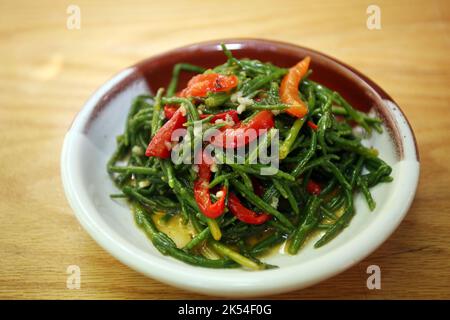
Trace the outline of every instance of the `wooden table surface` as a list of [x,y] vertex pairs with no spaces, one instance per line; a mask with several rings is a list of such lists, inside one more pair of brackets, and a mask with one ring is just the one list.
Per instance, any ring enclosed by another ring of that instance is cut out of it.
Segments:
[[[405,220],[388,241],[366,259],[338,276],[307,289],[270,297],[288,299],[321,298],[450,298],[450,89],[450,1],[375,1],[381,11],[381,30],[369,30],[366,25],[368,5],[373,1],[259,1],[80,1],[19,1],[1,0],[0,6],[0,202],[0,298],[129,299],[204,298],[202,296],[171,287],[148,278],[123,265],[106,252],[81,228],[67,202],[61,185],[59,161],[64,135],[73,118],[93,91],[117,71],[142,59],[182,45],[206,40],[230,37],[254,37],[281,40],[313,48],[338,58],[366,74],[392,95],[409,118],[416,135],[421,157],[421,179],[415,200]],[[381,267],[381,290],[367,290],[367,267],[373,263]],[[81,29],[67,29],[67,7],[71,2],[81,9]],[[81,288],[70,290],[66,287],[68,265],[78,265],[81,270]]]

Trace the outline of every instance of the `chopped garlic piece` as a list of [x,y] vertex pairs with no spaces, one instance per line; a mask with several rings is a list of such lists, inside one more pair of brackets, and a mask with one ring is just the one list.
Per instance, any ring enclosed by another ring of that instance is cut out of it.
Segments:
[[240,114],[242,113],[246,110],[246,106],[241,104],[241,105],[238,106],[237,109],[236,108],[238,114]]
[[148,186],[152,183],[148,180],[141,180],[140,182],[139,180],[138,187],[142,189],[143,188],[149,187]]
[[228,125],[233,126],[235,123],[232,117],[228,114],[227,113],[225,120],[226,121]]
[[247,106],[254,104],[254,102],[252,99],[240,96],[237,97],[237,103],[238,101],[239,105],[237,108],[238,115],[245,111]]
[[271,206],[275,208],[276,208],[278,207],[279,199],[278,197],[273,197],[272,199]]
[[253,99],[252,99],[245,97],[239,97],[238,96],[237,101],[239,104],[250,105],[254,103]]
[[242,97],[242,92],[240,91],[237,92],[232,94],[230,98],[230,101],[234,103],[237,102],[238,98],[241,97]]
[[224,192],[223,191],[219,191],[216,193],[216,197],[219,198],[223,197],[224,196]]
[[135,145],[132,149],[132,153],[135,155],[140,156],[144,155],[144,151],[142,147]]
[[229,126],[232,126],[236,123],[232,120],[234,119],[228,114],[227,113],[225,120],[221,119],[218,119],[213,123],[218,124],[225,124]]

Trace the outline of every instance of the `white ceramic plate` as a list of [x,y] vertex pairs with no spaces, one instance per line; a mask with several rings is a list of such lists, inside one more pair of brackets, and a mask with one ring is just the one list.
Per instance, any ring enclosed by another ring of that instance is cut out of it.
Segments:
[[319,75],[319,80],[342,93],[348,100],[361,101],[385,120],[385,129],[383,135],[374,134],[368,142],[379,150],[381,157],[392,166],[394,182],[379,185],[371,190],[378,206],[370,213],[361,195],[355,197],[356,214],[349,227],[330,243],[318,249],[313,249],[313,240],[295,256],[276,254],[265,259],[269,263],[279,265],[278,269],[259,271],[249,271],[241,269],[210,269],[192,266],[163,255],[157,251],[139,228],[135,224],[130,210],[123,202],[111,200],[109,194],[118,193],[106,171],[106,163],[115,148],[115,137],[123,132],[126,116],[134,96],[151,91],[161,85],[166,86],[170,69],[174,63],[184,61],[213,66],[221,62],[218,42],[210,42],[188,46],[148,60],[122,71],[99,88],[80,111],[66,135],[61,158],[61,169],[64,188],[70,204],[83,227],[102,247],[128,266],[153,278],[177,287],[212,295],[237,297],[260,296],[304,288],[342,272],[367,256],[386,240],[402,221],[413,200],[419,178],[419,162],[413,133],[403,113],[387,94],[367,78],[346,65],[315,51],[287,44],[262,40],[225,40],[238,56],[246,56],[289,66],[307,54],[312,57],[314,72]]

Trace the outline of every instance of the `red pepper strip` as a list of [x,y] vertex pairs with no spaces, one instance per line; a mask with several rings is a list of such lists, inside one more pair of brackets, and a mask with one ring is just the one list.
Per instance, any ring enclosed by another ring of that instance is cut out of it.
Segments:
[[306,188],[308,193],[312,194],[313,195],[319,195],[321,191],[321,186],[319,184],[314,181],[310,179],[307,184],[307,186]]
[[177,110],[171,119],[166,122],[156,133],[150,142],[147,148],[145,155],[149,157],[152,156],[162,158],[168,158],[170,155],[170,148],[172,136],[173,132],[177,129],[182,128],[183,125],[187,120],[180,110]]
[[305,103],[300,99],[299,94],[299,89],[298,89],[300,82],[307,72],[309,67],[310,61],[310,57],[306,57],[301,61],[294,66],[290,68],[288,72],[282,80],[280,87],[280,98],[282,102],[291,106],[285,111],[289,114],[298,118],[302,118],[308,113],[308,109]]
[[227,189],[224,185],[221,190],[223,195],[219,197],[215,203],[212,203],[210,195],[209,184],[211,176],[211,172],[210,168],[212,161],[206,157],[206,153],[203,153],[203,157],[201,163],[199,166],[198,178],[194,183],[194,196],[197,203],[201,212],[207,217],[214,219],[222,215],[224,211]]
[[238,78],[234,75],[227,76],[215,73],[209,73],[205,74],[200,74],[193,77],[188,83],[186,88],[181,91],[181,96],[186,97],[204,97],[210,92],[225,92],[230,90],[236,87],[238,83]]
[[270,219],[271,216],[265,213],[259,214],[243,206],[238,198],[235,194],[230,192],[228,198],[228,207],[233,215],[234,215],[241,221],[248,224],[253,224],[257,225],[265,222]]
[[171,119],[175,113],[178,109],[180,107],[171,105],[165,105],[164,108],[164,114],[166,119]]
[[213,138],[212,144],[217,147],[234,148],[241,147],[249,143],[255,139],[266,130],[274,127],[274,123],[273,116],[272,112],[265,110],[259,112],[252,118],[247,122],[242,122],[236,125],[231,128],[228,128],[217,135]]
[[318,127],[314,122],[310,121],[308,121],[307,124],[312,130],[317,130],[318,128]]

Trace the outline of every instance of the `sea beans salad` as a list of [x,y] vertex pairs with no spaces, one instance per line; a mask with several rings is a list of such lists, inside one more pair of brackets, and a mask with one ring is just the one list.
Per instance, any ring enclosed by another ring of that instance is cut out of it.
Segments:
[[[353,198],[356,192],[362,193],[371,211],[376,205],[370,190],[376,184],[392,182],[391,167],[378,157],[377,150],[363,145],[362,138],[374,132],[382,133],[382,120],[356,110],[338,93],[311,79],[310,57],[306,57],[288,69],[256,60],[235,58],[225,45],[221,45],[227,62],[209,69],[185,63],[174,65],[171,81],[166,90],[162,88],[153,95],[136,96],[127,116],[124,133],[117,137],[117,147],[107,165],[107,170],[120,192],[110,196],[118,201],[125,199],[130,203],[137,224],[161,253],[193,265],[212,268],[241,268],[259,270],[277,267],[264,262],[262,258],[283,244],[285,253],[296,255],[306,243],[315,239],[314,248],[325,246],[349,224],[356,213]],[[181,227],[174,231],[189,234],[188,240],[177,244],[161,226],[177,218]],[[178,81],[182,71],[193,75],[186,86],[180,87]]]

